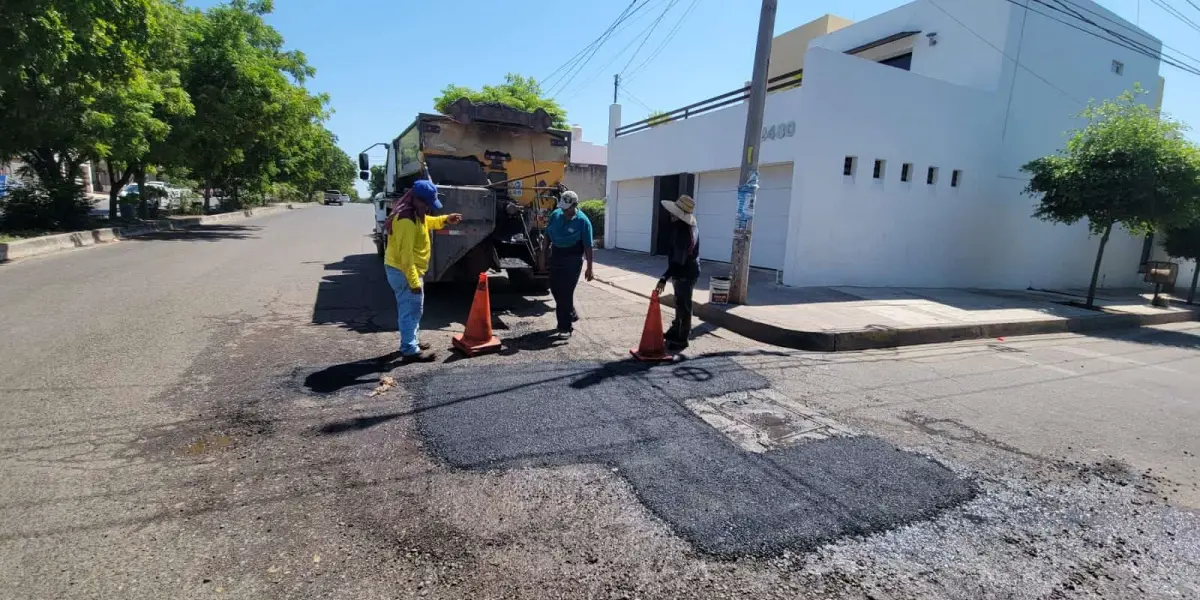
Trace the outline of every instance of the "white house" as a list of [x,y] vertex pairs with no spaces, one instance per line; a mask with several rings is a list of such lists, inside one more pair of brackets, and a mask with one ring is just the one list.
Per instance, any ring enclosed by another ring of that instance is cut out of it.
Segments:
[[[773,90],[766,103],[751,259],[752,265],[781,270],[784,284],[802,286],[846,285],[1007,288],[1061,288],[1087,286],[1097,245],[1084,226],[1053,225],[1031,218],[1037,202],[1021,193],[1028,179],[1019,169],[1025,162],[1061,148],[1087,100],[1112,98],[1138,84],[1150,91],[1145,102],[1161,104],[1158,40],[1089,0],[1072,0],[1082,16],[1141,41],[1155,51],[1149,56],[1119,45],[1095,25],[1029,0],[918,0],[859,23],[828,16],[776,37],[772,55]],[[621,128],[621,106],[612,105],[610,121],[606,244],[650,253],[660,249],[658,224],[666,221],[656,202],[688,191],[696,198],[703,258],[726,262],[730,258],[746,106],[739,91],[671,114],[676,120],[653,126],[634,123]],[[1139,285],[1139,267],[1152,251],[1144,240],[1116,231],[1107,247],[1101,281],[1107,288]],[[1191,266],[1180,272],[1190,282]]]

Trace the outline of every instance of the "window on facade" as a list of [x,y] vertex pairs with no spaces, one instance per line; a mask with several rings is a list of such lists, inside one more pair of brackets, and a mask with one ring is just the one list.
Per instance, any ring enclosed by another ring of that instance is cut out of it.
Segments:
[[1114,74],[1119,75],[1123,75],[1124,67],[1124,63],[1120,61],[1113,60],[1111,66],[1111,70]]
[[849,177],[854,177],[857,165],[857,157],[851,156],[846,156],[844,160],[843,171],[843,175]]
[[961,181],[962,174],[962,170],[953,170],[952,172],[951,187],[958,187]]
[[886,167],[886,160],[877,159],[874,161],[873,174],[873,179],[880,180],[884,178]]
[[938,167],[929,167],[927,172],[927,176],[926,181],[928,185],[936,185],[938,177]]
[[911,71],[912,56],[913,58],[912,51],[904,54],[887,59],[879,61],[879,63],[901,69],[907,71]]
[[903,163],[901,171],[901,182],[911,182],[912,170],[913,165],[910,163]]

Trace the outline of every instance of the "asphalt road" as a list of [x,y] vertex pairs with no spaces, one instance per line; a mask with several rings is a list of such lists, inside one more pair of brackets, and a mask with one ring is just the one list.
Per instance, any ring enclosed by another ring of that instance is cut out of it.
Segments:
[[[397,366],[391,297],[368,235],[373,216],[368,205],[313,208],[185,233],[170,233],[0,266],[0,598],[1050,598],[1183,598],[1200,596],[1199,451],[1200,328],[1190,325],[1088,337],[1055,336],[834,355],[768,349],[700,323],[688,360],[648,370],[623,363],[646,315],[643,301],[601,285],[581,285],[579,333],[567,344],[551,339],[552,305],[493,279],[494,326],[507,347],[498,355],[419,366]],[[427,297],[426,339],[444,349],[466,315],[472,291],[446,287]],[[397,383],[371,395],[384,375]]]

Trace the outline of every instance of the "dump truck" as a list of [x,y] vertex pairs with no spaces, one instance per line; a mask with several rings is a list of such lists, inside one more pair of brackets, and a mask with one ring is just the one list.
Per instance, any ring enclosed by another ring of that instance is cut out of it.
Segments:
[[[561,184],[570,158],[571,132],[552,128],[550,116],[542,109],[529,112],[502,105],[475,104],[464,98],[453,104],[446,114],[421,114],[387,146],[386,172],[383,196],[375,198],[375,245],[382,258],[387,245],[386,210],[419,179],[431,179],[438,188],[446,213],[461,213],[462,223],[434,232],[426,282],[475,282],[482,271],[504,270],[515,283],[544,289],[547,282],[541,255],[541,241],[547,221],[565,187]],[[359,154],[360,178],[369,179],[367,154]]]

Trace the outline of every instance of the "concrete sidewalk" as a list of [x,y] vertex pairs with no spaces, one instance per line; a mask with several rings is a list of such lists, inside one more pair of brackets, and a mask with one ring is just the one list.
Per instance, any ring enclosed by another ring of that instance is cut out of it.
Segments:
[[72,249],[114,242],[124,238],[134,237],[162,231],[184,230],[205,225],[240,220],[256,216],[263,216],[315,205],[311,204],[277,204],[238,211],[201,216],[176,216],[154,221],[148,221],[129,226],[104,228],[34,237],[0,244],[0,263],[8,261]]
[[[1097,311],[1070,304],[1085,302],[1086,291],[1028,291],[907,288],[814,287],[796,288],[777,285],[775,271],[752,270],[748,305],[709,305],[708,276],[727,274],[728,264],[704,263],[694,298],[695,313],[699,318],[760,342],[805,350],[843,351],[1034,334],[1072,332],[1163,324],[1198,319],[1196,309],[1178,303],[1166,309],[1149,306],[1149,295],[1139,290],[1105,290],[1097,295]],[[648,298],[665,268],[665,257],[617,250],[596,250],[595,279]],[[674,307],[669,285],[662,303]]]

